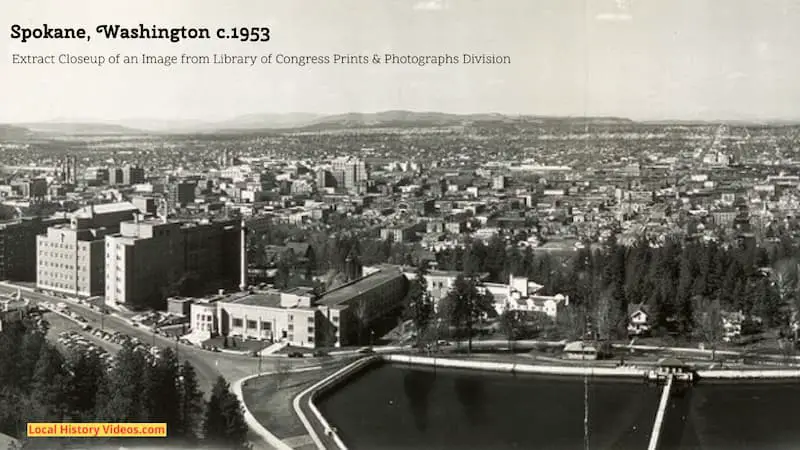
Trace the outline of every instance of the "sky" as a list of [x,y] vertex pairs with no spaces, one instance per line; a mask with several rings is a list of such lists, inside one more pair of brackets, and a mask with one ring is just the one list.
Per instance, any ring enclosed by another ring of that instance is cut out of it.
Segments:
[[[67,120],[121,121],[131,119],[222,120],[248,114],[306,112],[329,114],[394,110],[582,116],[616,116],[642,120],[800,120],[800,0],[145,0],[5,0],[0,3],[1,47],[5,53],[0,61],[0,122]],[[207,55],[224,53],[240,55],[283,55],[382,54],[390,52],[402,55],[485,53],[510,56],[512,64],[428,66],[398,65],[284,65],[228,66],[60,65],[38,66],[12,64],[12,54],[41,55]],[[216,40],[174,43],[150,40],[41,41],[22,43],[9,37],[11,25],[85,27],[92,34],[98,24],[224,27],[270,26],[270,42],[247,43]]]

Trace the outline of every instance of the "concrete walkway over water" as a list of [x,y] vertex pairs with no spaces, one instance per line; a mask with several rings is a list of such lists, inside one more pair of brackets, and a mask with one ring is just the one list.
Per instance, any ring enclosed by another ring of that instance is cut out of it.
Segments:
[[657,450],[660,440],[662,428],[667,407],[669,403],[669,398],[673,382],[673,375],[668,375],[661,397],[655,420],[648,447],[648,450]]

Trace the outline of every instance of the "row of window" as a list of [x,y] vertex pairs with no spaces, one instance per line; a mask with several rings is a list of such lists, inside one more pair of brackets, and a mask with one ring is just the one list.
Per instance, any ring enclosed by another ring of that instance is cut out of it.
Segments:
[[48,278],[65,279],[71,280],[74,278],[72,273],[50,272],[45,271],[40,269],[39,274],[40,278],[50,277]]
[[39,282],[38,284],[45,287],[49,287],[54,288],[74,291],[75,287],[74,283],[49,282],[45,281],[46,282]]
[[[309,322],[307,323],[314,323],[315,321],[314,317],[308,317],[307,321]],[[294,316],[291,314],[289,314],[288,317],[288,321],[291,322],[294,320]]]
[[58,248],[71,250],[75,247],[71,244],[61,243],[48,241],[46,240],[39,240],[40,244],[45,247],[46,247]]
[[[232,318],[232,327],[241,328],[244,324],[244,320],[239,318]],[[272,326],[270,322],[262,321],[261,324],[261,329],[267,331],[271,331]],[[257,329],[257,321],[253,320],[247,320],[247,329]]]

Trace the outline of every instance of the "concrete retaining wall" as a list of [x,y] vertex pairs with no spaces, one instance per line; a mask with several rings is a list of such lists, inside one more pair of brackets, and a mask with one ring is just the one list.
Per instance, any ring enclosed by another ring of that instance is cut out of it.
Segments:
[[331,438],[339,450],[347,450],[346,446],[337,433],[331,426],[315,405],[314,400],[321,394],[331,389],[354,374],[368,366],[382,359],[382,357],[377,355],[358,360],[320,381],[296,396],[294,402],[294,408],[296,413],[304,425],[314,441],[316,446],[321,450],[325,450],[325,447],[308,419],[303,412],[300,402],[301,398],[308,395],[308,406],[317,421]]
[[[333,440],[339,450],[347,450],[346,446],[314,404],[314,400],[321,394],[333,388],[360,370],[378,361],[384,361],[403,364],[448,368],[478,370],[494,372],[570,376],[582,376],[624,378],[642,378],[649,370],[643,368],[623,367],[605,367],[538,365],[465,360],[396,354],[377,355],[359,360],[338,371],[306,390],[295,398],[295,410],[320,450],[326,449],[301,409],[299,401],[302,396],[309,395],[308,406],[317,420]],[[726,380],[745,379],[800,379],[800,370],[708,370],[697,372],[701,378]]]
[[703,379],[718,380],[736,380],[759,379],[796,379],[800,380],[800,370],[796,369],[790,369],[786,370],[701,370],[697,372],[701,380]]
[[[267,372],[253,375],[234,381],[231,385],[231,390],[239,400],[243,407],[245,420],[250,429],[276,450],[291,450],[291,447],[269,431],[255,418],[247,406],[244,399],[242,390],[244,383],[252,379],[262,376],[275,374],[277,372]],[[295,373],[321,369],[321,367],[310,367],[308,368],[303,368],[290,371],[291,373]]]
[[581,376],[616,377],[644,377],[646,369],[627,367],[614,368],[610,367],[566,366],[536,365],[511,363],[503,363],[483,361],[475,361],[407,355],[394,355],[381,355],[382,360],[398,363],[422,365],[437,367],[469,369],[498,372],[552,375]]

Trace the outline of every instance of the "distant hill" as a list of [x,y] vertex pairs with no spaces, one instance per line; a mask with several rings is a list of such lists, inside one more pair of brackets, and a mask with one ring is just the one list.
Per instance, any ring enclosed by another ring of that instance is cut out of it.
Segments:
[[216,129],[226,129],[230,130],[239,129],[245,129],[249,130],[256,129],[281,129],[301,127],[325,118],[325,116],[311,113],[300,113],[272,114],[268,113],[266,114],[254,114],[237,117],[237,118],[213,124]]
[[745,120],[723,121],[681,120],[639,121],[618,117],[601,117],[517,115],[495,113],[459,114],[436,112],[419,112],[403,110],[391,110],[374,113],[349,113],[328,115],[308,113],[270,113],[245,115],[222,121],[180,120],[164,120],[144,118],[107,122],[92,119],[78,120],[57,119],[52,121],[9,125],[0,125],[0,139],[46,138],[56,136],[84,135],[88,136],[162,134],[210,134],[214,133],[235,134],[265,133],[280,131],[330,131],[364,128],[429,128],[463,126],[468,127],[508,127],[512,129],[522,127],[568,127],[574,129],[586,126],[621,126],[638,124],[648,126],[708,126],[726,123],[732,126],[797,126],[799,121],[749,121]]
[[164,133],[204,133],[225,130],[235,131],[244,130],[264,130],[294,128],[306,125],[323,116],[316,114],[304,113],[268,114],[253,114],[240,116],[232,119],[221,121],[177,120],[131,119],[117,122],[118,125],[151,132]]
[[115,135],[144,134],[142,130],[127,127],[122,125],[96,122],[37,122],[35,123],[29,123],[19,124],[19,126],[26,128],[32,132],[43,135]]
[[[600,125],[625,124],[634,123],[629,119],[609,117],[586,118],[582,117],[560,117],[513,115],[508,115],[496,113],[474,114],[454,114],[435,112],[417,112],[397,110],[374,113],[351,113],[323,116],[319,116],[303,123],[303,116],[296,116],[289,120],[285,120],[279,123],[286,125],[281,127],[277,121],[270,129],[289,128],[307,130],[319,130],[361,128],[425,127],[440,127],[499,124],[542,125],[571,124],[581,125],[587,123]],[[258,131],[256,127],[241,127],[241,131]],[[233,127],[224,127],[221,131],[235,131]]]
[[0,140],[11,140],[24,139],[30,137],[32,134],[30,130],[24,127],[15,125],[0,124]]
[[222,121],[132,119],[110,122],[87,120],[77,121],[61,120],[21,124],[9,127],[16,133],[27,131],[41,137],[60,135],[137,135],[141,134],[252,133],[275,131],[310,131],[341,130],[353,128],[427,128],[461,126],[489,126],[496,125],[519,126],[568,126],[599,125],[619,125],[636,123],[629,119],[613,117],[567,117],[520,115],[510,115],[495,113],[469,114],[455,114],[436,112],[419,112],[399,110],[371,113],[351,113],[328,115],[308,113],[288,113],[284,114],[270,113],[245,115]]

